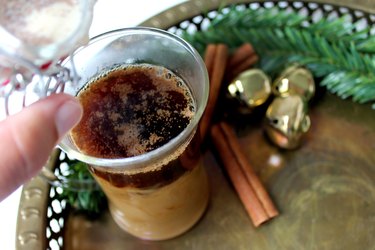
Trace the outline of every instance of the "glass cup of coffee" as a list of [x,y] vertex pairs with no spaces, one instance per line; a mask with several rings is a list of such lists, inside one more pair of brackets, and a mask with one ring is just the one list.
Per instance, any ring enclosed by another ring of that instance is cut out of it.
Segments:
[[162,30],[141,27],[122,29],[108,32],[91,39],[88,45],[78,50],[66,61],[67,68],[73,62],[80,78],[77,86],[66,86],[65,91],[77,97],[82,104],[84,112],[81,122],[64,138],[58,146],[70,156],[87,163],[92,174],[102,188],[109,200],[109,210],[114,220],[122,229],[139,238],[150,240],[159,240],[170,239],[183,233],[192,227],[202,216],[207,206],[209,195],[207,175],[202,164],[200,148],[200,136],[197,127],[204,111],[208,96],[208,77],[205,65],[200,56],[191,46],[179,37]]

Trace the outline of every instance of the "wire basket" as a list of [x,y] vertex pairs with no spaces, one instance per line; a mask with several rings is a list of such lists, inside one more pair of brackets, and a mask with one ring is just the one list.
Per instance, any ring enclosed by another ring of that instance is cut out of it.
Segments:
[[[65,236],[66,230],[66,222],[71,210],[66,201],[59,198],[58,194],[62,192],[62,187],[51,185],[41,178],[37,177],[24,186],[21,197],[17,225],[16,248],[20,250],[25,249],[33,249],[37,250],[46,249],[67,249]],[[313,20],[317,21],[323,17],[337,18],[347,14],[350,17],[351,21],[359,23],[361,27],[372,27],[369,36],[375,34],[375,7],[371,1],[360,0],[354,1],[338,1],[317,1],[313,2],[303,1],[225,1],[230,5],[234,5],[240,8],[248,8],[257,9],[272,8],[276,6],[282,9],[287,9],[294,10],[303,15],[313,16]],[[178,35],[184,30],[192,31],[196,30],[200,30],[208,24],[212,19],[218,15],[218,8],[225,8],[220,0],[202,1],[188,1],[166,11],[144,22],[141,26],[150,26],[167,30]],[[46,167],[52,170],[57,169],[55,173],[59,173],[59,169],[64,163],[65,156],[57,149],[51,156],[49,161]],[[142,246],[148,247],[142,243],[138,243]],[[158,246],[162,248],[163,244],[158,244]]]

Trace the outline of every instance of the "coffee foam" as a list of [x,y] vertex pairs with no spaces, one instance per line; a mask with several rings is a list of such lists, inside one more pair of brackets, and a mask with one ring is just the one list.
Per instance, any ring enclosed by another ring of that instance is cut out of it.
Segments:
[[[181,94],[190,96],[186,98],[189,102],[185,109],[181,111],[181,114],[191,120],[195,113],[195,106],[190,91],[184,83],[182,79],[169,70],[163,67],[147,64],[138,64],[136,65],[122,65],[114,67],[99,74],[91,79],[81,91],[88,90],[93,83],[108,77],[110,77],[111,73],[116,71],[123,70],[130,72],[134,69],[139,69],[140,67],[148,72],[148,75],[154,79],[160,77],[172,83],[173,84],[157,84],[155,92],[162,93],[169,91],[174,91],[178,90]],[[117,138],[118,142],[122,145],[131,145],[132,147],[128,149],[135,155],[139,155],[144,154],[151,150],[147,150],[147,144],[149,143],[153,144],[162,138],[155,134],[151,134],[149,138],[144,141],[140,141],[139,136],[139,130],[136,125],[128,124],[123,124],[115,127],[115,129],[119,134]],[[126,174],[132,174],[144,172],[155,171],[165,165],[179,157],[182,154],[191,138],[190,138],[187,143],[184,143],[177,148],[173,154],[157,161],[143,170],[133,170]],[[121,85],[116,85],[115,90],[120,93],[126,93],[120,95],[122,101],[127,102],[127,93],[132,92],[131,86],[124,84]],[[168,120],[170,115],[169,111],[160,109],[156,111],[159,116],[164,116],[164,119]],[[111,121],[116,122],[120,115],[114,112],[109,115]],[[142,109],[146,103],[142,103],[135,107],[135,109]],[[119,172],[118,170],[114,169],[111,171],[105,168],[107,172]],[[100,112],[96,113],[97,117],[104,116]]]

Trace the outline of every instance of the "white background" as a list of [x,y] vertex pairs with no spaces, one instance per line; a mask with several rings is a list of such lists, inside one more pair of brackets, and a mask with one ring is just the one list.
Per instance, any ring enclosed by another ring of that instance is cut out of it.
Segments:
[[[147,19],[167,9],[184,1],[185,0],[102,0],[98,0],[94,9],[94,17],[90,32],[90,37],[94,36],[113,29],[135,26]],[[18,211],[18,206],[21,193],[21,188],[20,188],[0,203],[0,249],[9,250],[15,249],[16,224]],[[4,111],[0,109],[0,117],[3,117]]]

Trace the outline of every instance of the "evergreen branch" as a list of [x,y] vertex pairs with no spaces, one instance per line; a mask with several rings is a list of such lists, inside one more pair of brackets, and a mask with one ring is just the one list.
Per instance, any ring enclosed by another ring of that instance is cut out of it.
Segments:
[[[328,41],[333,42],[341,41],[347,44],[354,42],[356,44],[360,44],[368,40],[368,36],[370,29],[367,27],[359,31],[355,31],[359,25],[358,23],[352,23],[351,18],[347,15],[331,20],[323,17],[318,21],[314,23],[311,17],[302,16],[297,13],[284,11],[277,8],[267,9],[259,9],[255,10],[251,9],[239,10],[233,7],[232,7],[228,13],[224,15],[222,14],[212,20],[211,25],[207,30],[225,27],[230,29],[234,27],[253,28],[281,28],[286,27],[303,29],[307,29],[312,33],[325,37]],[[375,53],[375,49],[370,50],[366,50],[366,52]]]
[[183,32],[182,36],[202,53],[208,43],[225,43],[231,48],[235,48],[245,42],[250,42],[261,57],[260,68],[274,77],[287,63],[298,63],[304,65],[311,70],[315,77],[322,78],[321,85],[342,98],[352,97],[353,101],[361,103],[375,101],[375,37],[369,37],[369,28],[357,30],[357,24],[349,22],[347,15],[330,21],[324,17],[315,23],[309,18],[298,14],[277,9],[262,9],[254,10],[250,9],[240,10],[232,8],[226,13],[221,13],[213,20],[207,29],[193,33]]
[[[72,190],[68,188],[63,188],[62,193],[58,195],[61,199],[65,199],[70,205],[79,211],[83,212],[90,217],[95,217],[99,215],[107,205],[107,200],[102,190],[98,186],[98,189],[86,190]],[[87,181],[94,180],[88,170],[87,164],[76,160],[65,159],[69,167],[68,172],[63,176],[69,180],[76,181]]]

